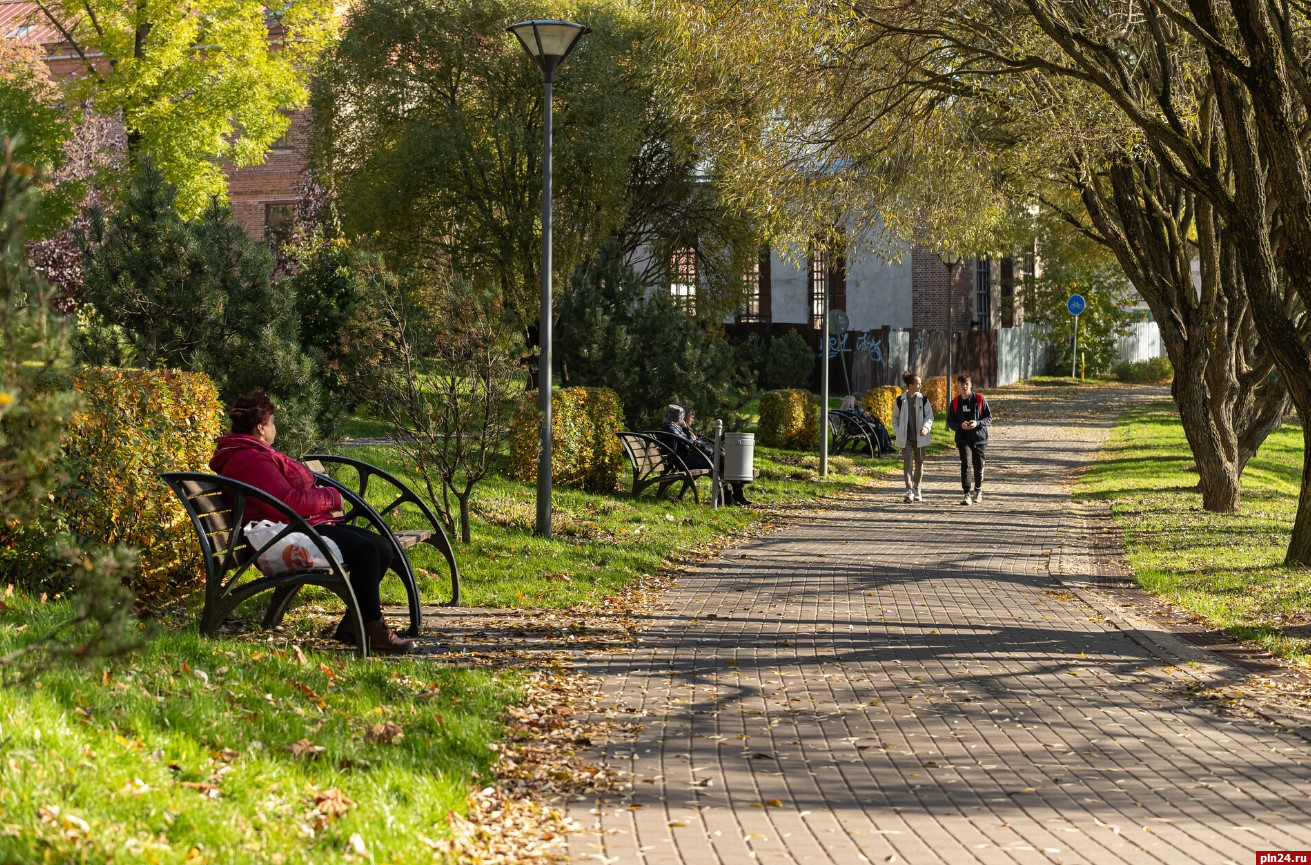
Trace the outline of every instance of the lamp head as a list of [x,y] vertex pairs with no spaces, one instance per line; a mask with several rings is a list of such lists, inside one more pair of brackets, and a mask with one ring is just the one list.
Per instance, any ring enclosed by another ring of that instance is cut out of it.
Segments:
[[961,262],[962,258],[961,254],[952,250],[946,250],[939,253],[940,260],[947,268],[953,268]]
[[590,28],[573,22],[554,20],[531,20],[510,25],[505,29],[515,35],[524,49],[540,66],[547,81],[553,80],[554,72],[572,51],[582,36],[590,32]]

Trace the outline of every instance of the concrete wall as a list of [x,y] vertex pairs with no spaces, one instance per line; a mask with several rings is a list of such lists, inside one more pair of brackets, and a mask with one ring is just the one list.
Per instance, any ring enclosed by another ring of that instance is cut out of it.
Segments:
[[[912,271],[910,250],[907,246],[901,263],[889,263],[870,255],[847,262],[845,301],[851,331],[863,331],[886,327],[899,328],[912,326]],[[771,273],[773,289],[772,321],[776,323],[810,325],[810,305],[808,276],[804,261],[800,266],[773,253],[771,257]]]

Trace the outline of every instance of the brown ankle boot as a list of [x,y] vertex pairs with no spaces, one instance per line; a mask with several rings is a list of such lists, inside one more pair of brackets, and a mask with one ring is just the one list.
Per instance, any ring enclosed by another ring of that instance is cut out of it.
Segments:
[[353,616],[348,612],[337,626],[333,635],[334,640],[350,645],[357,645],[357,640]]
[[384,619],[379,619],[365,624],[365,630],[369,640],[369,649],[371,653],[380,654],[403,654],[409,652],[413,647],[413,641],[398,638],[390,631]]

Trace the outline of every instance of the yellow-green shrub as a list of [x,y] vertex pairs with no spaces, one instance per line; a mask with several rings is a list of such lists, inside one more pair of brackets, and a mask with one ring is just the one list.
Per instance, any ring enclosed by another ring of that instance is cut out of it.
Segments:
[[198,581],[204,572],[191,523],[173,494],[158,477],[166,471],[205,471],[224,417],[214,384],[205,374],[164,370],[86,369],[72,376],[72,383],[84,402],[66,438],[62,459],[70,482],[58,500],[69,530],[82,538],[109,544],[123,544],[137,548],[141,555],[132,580],[132,589],[143,596],[161,596],[176,587]]
[[819,407],[813,394],[806,390],[798,389],[766,391],[760,397],[760,421],[757,435],[761,446],[804,450],[818,447]]
[[945,416],[945,412],[950,391],[945,375],[928,378],[923,381],[923,392],[929,400],[934,411],[940,418]]
[[870,414],[880,419],[885,425],[890,426],[892,421],[892,414],[896,397],[902,392],[903,388],[892,386],[879,386],[868,390],[865,394],[864,408]]
[[[622,405],[616,392],[608,388],[571,387],[552,390],[552,479],[555,484],[598,492],[610,492],[616,489],[625,460],[623,448],[617,434],[625,428]],[[535,483],[540,452],[537,401],[537,391],[524,392],[516,409],[510,435],[509,477],[527,483]]]

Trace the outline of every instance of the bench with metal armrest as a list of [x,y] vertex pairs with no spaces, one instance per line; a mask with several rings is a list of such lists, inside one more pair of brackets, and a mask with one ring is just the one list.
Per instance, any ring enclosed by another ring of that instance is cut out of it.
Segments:
[[[354,621],[357,654],[364,658],[369,652],[364,624],[347,570],[335,560],[325,539],[307,522],[284,503],[253,486],[223,476],[204,473],[178,472],[162,474],[162,479],[178,497],[193,524],[201,550],[205,572],[205,597],[199,631],[212,637],[232,612],[247,600],[265,592],[272,593],[263,622],[265,629],[279,625],[296,593],[305,585],[317,585],[341,597]],[[290,534],[299,532],[327,563],[324,567],[295,568],[280,574],[266,574],[257,567],[258,557]],[[246,506],[252,501],[277,514],[286,527],[261,547],[246,538],[244,527],[251,521]],[[386,531],[386,524],[378,516],[377,521]]]
[[[402,481],[386,471],[358,459],[328,454],[313,454],[306,457],[306,463],[321,481],[336,488],[346,496],[363,503],[373,497],[372,510],[384,519],[399,547],[393,567],[407,589],[412,627],[404,635],[417,636],[421,617],[419,592],[413,567],[405,551],[425,542],[442,554],[450,570],[451,592],[447,606],[460,606],[459,572],[453,548],[438,518],[430,506]],[[347,509],[344,521],[349,524],[369,523],[368,512]]]
[[635,432],[625,431],[617,433],[629,458],[633,473],[632,491],[635,498],[652,486],[656,487],[658,497],[666,497],[675,484],[679,484],[677,498],[681,500],[690,489],[695,500],[699,502],[699,493],[696,486],[696,480],[701,477],[708,477],[712,474],[709,468],[690,468],[679,454],[673,435],[660,431]]

